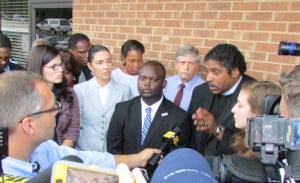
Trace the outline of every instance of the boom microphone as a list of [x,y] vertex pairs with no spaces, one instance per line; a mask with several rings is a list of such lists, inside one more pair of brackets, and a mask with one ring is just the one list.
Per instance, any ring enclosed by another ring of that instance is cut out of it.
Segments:
[[[49,167],[39,173],[34,177],[28,180],[27,183],[47,183],[51,182],[52,169],[53,165]],[[79,157],[72,155],[68,155],[70,156],[66,156],[60,160],[65,160],[75,162],[83,163],[83,162]]]
[[163,135],[164,143],[160,146],[161,154],[154,154],[150,160],[149,160],[148,164],[150,164],[152,166],[158,165],[157,164],[160,159],[160,156],[172,145],[176,146],[179,141],[179,134],[180,134],[182,130],[178,127],[174,127],[176,128],[172,131],[168,131]]

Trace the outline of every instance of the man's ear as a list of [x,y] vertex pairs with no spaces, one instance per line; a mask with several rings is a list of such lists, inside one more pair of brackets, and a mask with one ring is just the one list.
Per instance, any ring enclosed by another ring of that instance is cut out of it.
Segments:
[[24,133],[28,135],[32,135],[34,131],[33,124],[33,118],[29,116],[24,118],[20,121],[20,123],[21,129]]
[[73,55],[75,55],[75,50],[72,48],[68,49],[68,51]]
[[232,77],[239,78],[241,74],[240,75],[240,70],[236,67],[235,66],[232,70],[232,74],[231,72]]
[[167,80],[164,80],[163,84],[163,88],[165,88],[167,84]]

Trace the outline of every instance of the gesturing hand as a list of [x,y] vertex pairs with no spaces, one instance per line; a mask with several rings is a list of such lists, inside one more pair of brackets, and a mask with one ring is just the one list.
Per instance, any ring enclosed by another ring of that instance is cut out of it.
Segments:
[[192,116],[192,118],[194,121],[194,125],[196,126],[196,130],[198,131],[205,132],[211,135],[213,135],[218,125],[218,123],[212,113],[203,108],[199,107],[196,111]]

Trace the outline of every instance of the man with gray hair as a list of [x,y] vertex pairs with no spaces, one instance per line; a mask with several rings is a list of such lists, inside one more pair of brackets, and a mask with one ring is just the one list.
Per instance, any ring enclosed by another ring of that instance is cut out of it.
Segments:
[[300,69],[300,65],[297,65],[292,71],[288,72],[283,72],[280,76],[279,81],[282,88],[282,95],[280,105],[280,109],[281,115],[287,118],[300,118]]
[[87,151],[79,151],[66,146],[60,146],[52,140],[56,123],[54,118],[60,109],[59,104],[55,101],[55,97],[48,85],[41,77],[33,73],[22,71],[15,71],[6,73],[0,75],[0,99],[1,103],[0,108],[0,129],[4,129],[8,128],[8,156],[2,160],[3,170],[5,174],[23,177],[30,178],[36,175],[41,171],[49,167],[58,160],[66,156],[74,155],[80,158],[84,164],[91,165],[89,164],[97,165],[104,168],[115,168],[119,163],[123,163],[127,164],[129,168],[140,167],[145,166],[148,160],[152,157],[154,153],[160,153],[159,149],[146,149],[138,153],[129,155],[113,155],[105,152]]
[[181,45],[178,50],[176,54],[175,61],[175,67],[177,74],[167,78],[167,84],[164,90],[164,96],[168,99],[173,102],[187,112],[189,106],[193,90],[197,86],[205,82],[197,73],[199,68],[200,58],[198,49],[191,45]]

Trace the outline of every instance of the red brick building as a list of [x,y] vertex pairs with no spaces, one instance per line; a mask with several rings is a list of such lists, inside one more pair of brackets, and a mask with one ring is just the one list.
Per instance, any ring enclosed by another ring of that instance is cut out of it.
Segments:
[[190,44],[195,45],[199,49],[202,56],[211,48],[219,43],[232,43],[239,47],[244,54],[247,61],[248,69],[246,73],[260,80],[266,80],[277,81],[280,72],[289,70],[295,65],[300,63],[300,57],[292,56],[277,56],[279,42],[283,40],[298,42],[300,39],[300,0],[275,0],[277,1],[266,0],[157,0],[73,0],[73,31],[87,34],[91,39],[93,44],[102,44],[108,47],[114,56],[116,68],[121,66],[120,57],[120,48],[123,42],[128,39],[136,39],[142,42],[146,47],[145,59],[156,59],[162,62],[168,68],[168,74],[172,74],[174,71],[173,63],[176,50],[180,44]]

